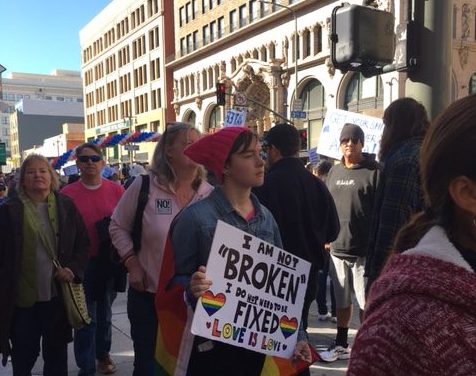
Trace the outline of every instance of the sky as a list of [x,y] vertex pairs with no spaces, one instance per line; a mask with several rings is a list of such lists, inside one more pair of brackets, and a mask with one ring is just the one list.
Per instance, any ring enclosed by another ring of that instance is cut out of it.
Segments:
[[0,62],[7,70],[3,73],[3,77],[8,77],[10,72],[49,74],[56,69],[75,70],[80,72],[81,60],[81,52],[79,38],[79,31],[112,0],[2,0],[0,4],[1,19],[0,24]]

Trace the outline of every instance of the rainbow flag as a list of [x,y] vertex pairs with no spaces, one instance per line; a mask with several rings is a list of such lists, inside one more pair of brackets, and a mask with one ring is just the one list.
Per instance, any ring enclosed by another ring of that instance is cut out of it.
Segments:
[[[156,363],[155,376],[186,376],[188,362],[192,349],[194,337],[190,330],[193,317],[193,311],[184,301],[184,288],[180,286],[168,287],[175,273],[175,266],[171,244],[170,235],[166,242],[155,302],[158,324],[155,357]],[[283,358],[267,356],[260,376],[295,376],[311,365],[302,361],[295,362]],[[313,364],[319,357],[311,345]]]

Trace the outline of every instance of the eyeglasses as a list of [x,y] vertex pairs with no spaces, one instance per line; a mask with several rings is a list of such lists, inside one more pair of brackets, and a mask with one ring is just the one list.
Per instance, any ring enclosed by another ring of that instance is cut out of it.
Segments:
[[78,156],[77,158],[80,162],[85,163],[86,163],[89,161],[96,163],[102,160],[102,156],[97,155],[93,155],[87,156],[89,155],[84,155],[82,156]]
[[342,139],[340,142],[341,145],[346,144],[351,140],[352,143],[356,145],[357,144],[358,144],[360,140],[357,138],[344,138],[346,139]]

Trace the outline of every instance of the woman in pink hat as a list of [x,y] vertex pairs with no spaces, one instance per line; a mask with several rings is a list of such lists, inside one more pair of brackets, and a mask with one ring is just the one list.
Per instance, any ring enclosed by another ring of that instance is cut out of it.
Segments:
[[[175,262],[175,276],[172,282],[184,286],[189,304],[194,307],[199,297],[210,288],[212,282],[206,278],[206,266],[217,222],[220,220],[277,246],[282,246],[278,228],[272,215],[251,192],[252,188],[264,184],[264,161],[260,158],[261,147],[256,135],[246,128],[229,127],[201,139],[186,149],[184,153],[191,159],[212,171],[220,183],[208,197],[185,209],[178,216],[171,232],[171,240]],[[208,375],[260,375],[264,364],[265,355],[249,350],[196,336],[194,340],[187,368],[187,375],[202,375],[205,368]],[[303,331],[300,331],[295,354],[298,359],[310,360],[310,351]]]

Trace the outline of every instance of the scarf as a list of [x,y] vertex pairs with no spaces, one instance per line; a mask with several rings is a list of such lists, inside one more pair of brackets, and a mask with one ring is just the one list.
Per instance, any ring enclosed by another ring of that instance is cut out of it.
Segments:
[[[36,267],[36,252],[39,238],[51,258],[56,258],[56,252],[57,244],[56,239],[51,239],[42,231],[41,224],[36,205],[29,199],[27,195],[21,192],[19,196],[23,204],[23,241],[20,273],[19,280],[17,300],[17,306],[22,307],[31,307],[37,300],[37,289],[36,282],[37,278]],[[47,199],[49,221],[56,235],[58,234],[58,220],[56,199],[54,194],[51,191]]]

